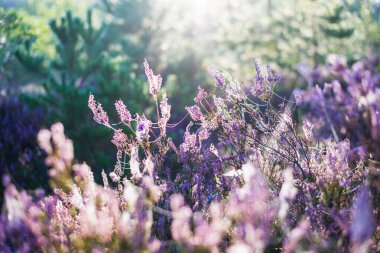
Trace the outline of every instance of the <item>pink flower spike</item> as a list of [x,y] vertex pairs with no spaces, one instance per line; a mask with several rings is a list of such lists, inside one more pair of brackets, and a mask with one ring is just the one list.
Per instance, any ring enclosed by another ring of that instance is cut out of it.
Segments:
[[132,118],[130,113],[123,102],[121,101],[123,100],[119,100],[115,103],[115,107],[120,119],[123,123],[129,124]]
[[117,129],[119,130],[115,130],[114,133],[113,137],[112,142],[117,148],[118,149],[122,149],[126,146],[127,142],[127,136],[123,133],[121,129]]
[[189,113],[191,117],[194,121],[198,121],[202,119],[203,116],[201,111],[199,107],[195,105],[193,106],[184,108],[189,112]]
[[196,98],[194,98],[194,101],[198,104],[207,97],[208,94],[207,93],[205,90],[198,86],[198,94]]
[[144,63],[145,73],[147,77],[150,87],[150,92],[152,96],[156,97],[156,96],[159,91],[161,87],[162,82],[162,78],[161,75],[154,75],[152,68],[151,70],[148,63],[146,59],[144,59]]
[[50,131],[46,129],[42,129],[38,134],[37,137],[39,145],[39,146],[49,154],[51,154],[53,151],[53,149],[51,145],[51,133]]
[[103,110],[102,105],[94,100],[94,97],[91,93],[89,97],[88,104],[89,108],[91,109],[94,115],[93,118],[97,123],[105,125],[105,126],[110,127],[109,122],[109,120],[106,112]]
[[199,137],[200,141],[202,141],[208,139],[210,135],[209,131],[205,128],[199,131]]
[[130,163],[130,168],[132,176],[131,179],[134,181],[138,181],[142,178],[142,174],[140,171],[140,165],[138,153],[138,146],[134,146],[131,148]]
[[166,93],[164,93],[163,96],[162,100],[160,104],[160,109],[162,117],[167,121],[170,117],[171,115],[170,110],[171,112],[171,105],[168,104],[168,101]]

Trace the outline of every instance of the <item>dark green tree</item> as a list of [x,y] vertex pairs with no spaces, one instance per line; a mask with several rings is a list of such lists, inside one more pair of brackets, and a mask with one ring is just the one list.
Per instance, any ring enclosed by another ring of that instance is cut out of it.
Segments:
[[338,5],[333,8],[327,8],[326,13],[326,14],[321,16],[321,22],[320,26],[321,30],[326,36],[341,39],[346,39],[351,37],[355,29],[354,28],[347,19],[347,16],[345,16],[344,7],[343,5]]

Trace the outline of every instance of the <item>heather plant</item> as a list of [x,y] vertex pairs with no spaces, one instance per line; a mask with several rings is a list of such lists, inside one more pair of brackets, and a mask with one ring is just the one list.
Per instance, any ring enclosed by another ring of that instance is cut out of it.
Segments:
[[379,173],[375,163],[368,164],[365,160],[355,163],[348,160],[351,149],[349,140],[316,142],[311,122],[298,126],[293,119],[295,101],[282,98],[282,105],[272,105],[272,98],[277,97],[276,88],[279,77],[267,66],[264,72],[255,60],[256,75],[251,85],[242,83],[214,65],[208,69],[215,82],[214,90],[207,92],[200,87],[194,105],[187,106],[188,115],[183,121],[190,119],[181,144],[176,144],[170,137],[170,131],[180,122],[171,122],[172,107],[165,93],[162,94],[162,77],[154,73],[146,60],[144,67],[155,108],[151,115],[134,113],[120,100],[115,101],[115,110],[119,117],[114,123],[93,94],[89,95],[88,105],[95,121],[113,132],[112,142],[117,148],[115,170],[108,174],[102,171],[103,185],[97,185],[88,165],[74,163],[73,142],[65,138],[63,125],[58,123],[38,134],[39,145],[47,152],[46,164],[50,167],[49,174],[54,193],[46,197],[17,190],[5,175],[3,180],[6,187],[4,212],[1,217],[0,242],[3,251],[114,252],[136,251],[157,252],[289,252],[315,251],[320,252],[365,252],[379,250],[378,229],[379,219],[378,215]]
[[[124,144],[120,144],[121,130],[114,127],[99,104],[90,96],[89,105],[97,122],[115,131],[113,142],[118,148],[119,161],[113,174],[116,181],[120,180],[125,169],[130,170],[133,180],[138,181],[144,173],[152,175],[152,171],[161,171],[165,163],[161,158],[171,148],[177,154],[182,165],[173,182],[165,182],[165,184],[174,185],[172,192],[183,194],[185,203],[194,211],[208,211],[211,202],[227,200],[229,193],[244,182],[239,177],[242,165],[249,161],[263,173],[268,189],[276,199],[282,187],[283,170],[288,167],[291,171],[298,188],[302,190],[296,203],[288,204],[289,197],[282,197],[281,216],[282,221],[289,215],[293,218],[286,221],[291,228],[300,222],[296,217],[305,216],[316,234],[310,241],[314,243],[319,240],[325,240],[327,244],[325,250],[334,250],[344,246],[333,243],[338,240],[348,240],[347,229],[341,226],[339,221],[346,219],[353,202],[354,193],[364,181],[367,175],[367,171],[361,162],[354,166],[346,161],[350,151],[349,140],[327,143],[320,147],[314,147],[313,139],[312,124],[306,121],[302,127],[303,135],[293,122],[291,105],[297,102],[283,99],[283,103],[276,107],[271,104],[270,98],[277,95],[274,88],[279,77],[271,72],[270,67],[266,66],[266,75],[262,72],[257,62],[255,62],[256,72],[252,88],[247,92],[243,85],[215,66],[208,68],[215,81],[216,88],[210,96],[201,87],[195,100],[196,105],[186,107],[192,121],[185,130],[184,141],[178,150],[170,140],[166,143],[166,134],[162,127],[167,124],[168,118],[162,115],[171,116],[165,111],[170,111],[165,93],[159,107],[157,97],[162,81],[161,76],[155,76],[145,61],[146,74],[150,85],[150,92],[156,102],[158,123],[153,123],[144,116],[136,115],[134,119],[127,113],[127,126],[131,128],[130,121],[136,121],[135,131],[137,143],[124,136]],[[150,163],[151,169],[135,167],[140,159],[136,146],[140,146],[144,152],[145,160],[143,164]],[[130,156],[130,164],[123,167],[121,160],[123,153]],[[146,162],[152,157],[151,152],[156,149],[160,154],[155,160]],[[213,145],[211,135],[216,135],[218,146]],[[116,105],[119,115],[122,116],[120,108]],[[323,249],[323,245],[312,245]],[[162,177],[157,176],[157,180],[162,181]],[[126,148],[120,153],[120,147]]]
[[[329,59],[329,63],[323,73],[321,67],[325,82],[309,88],[307,90],[300,92],[300,105],[308,109],[304,118],[310,121],[313,125],[313,131],[317,138],[332,138],[336,141],[348,139],[352,148],[352,156],[354,159],[363,158],[368,158],[379,161],[380,155],[379,136],[380,130],[379,101],[380,76],[378,68],[379,64],[379,57],[373,57],[360,61],[356,62],[350,67],[347,62],[346,58],[342,56],[332,55]],[[314,78],[306,73],[306,79],[313,79]]]
[[152,225],[152,213],[149,207],[159,198],[159,191],[149,179],[145,179],[143,184],[145,188],[137,188],[125,179],[123,188],[112,189],[105,183],[104,187],[97,185],[94,181],[93,175],[89,167],[85,164],[73,164],[73,142],[65,138],[62,124],[58,123],[52,126],[51,130],[43,130],[38,134],[39,145],[47,151],[46,163],[51,167],[49,171],[52,185],[55,189],[53,195],[45,197],[35,194],[33,198],[24,191],[18,191],[10,182],[6,175],[3,180],[6,187],[5,200],[5,212],[1,219],[2,223],[0,237],[2,252],[12,252],[16,251],[23,252],[65,252],[72,251],[79,252],[83,250],[88,252],[106,250],[116,252],[125,250],[144,251],[157,249],[157,242],[151,238],[149,231]]
[[[47,168],[44,162],[44,151],[38,147],[36,140],[37,133],[42,126],[41,123],[45,113],[41,110],[32,110],[26,106],[23,102],[13,96],[6,97],[0,95],[0,123],[1,127],[0,136],[0,172],[2,175],[7,174],[14,185],[18,188],[29,190],[40,188],[49,191],[48,183]],[[2,206],[4,189],[2,184],[0,187],[0,203]]]

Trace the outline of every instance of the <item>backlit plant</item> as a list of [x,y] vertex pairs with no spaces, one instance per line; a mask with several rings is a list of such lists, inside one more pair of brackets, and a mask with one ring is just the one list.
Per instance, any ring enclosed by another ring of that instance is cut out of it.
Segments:
[[170,135],[179,122],[170,122],[172,108],[165,93],[161,94],[162,78],[156,75],[145,60],[144,66],[155,108],[153,116],[130,112],[121,99],[114,103],[119,119],[113,122],[93,95],[89,95],[88,105],[96,122],[113,131],[112,143],[117,147],[115,169],[110,174],[102,173],[103,186],[95,184],[90,168],[85,164],[76,164],[73,160],[73,143],[64,136],[63,124],[58,123],[40,132],[38,138],[40,145],[48,154],[46,162],[51,168],[49,173],[55,193],[47,197],[17,190],[5,175],[3,179],[6,188],[4,213],[1,217],[0,242],[3,251],[82,252],[296,252],[304,251],[331,252],[361,252],[380,250],[377,224],[379,224],[378,200],[380,176],[375,163],[367,163],[364,157],[354,164],[347,159],[351,151],[350,140],[316,142],[313,124],[306,120],[298,126],[293,119],[294,107],[297,101],[281,98],[282,103],[275,105],[271,104],[272,97],[277,97],[276,88],[279,77],[267,66],[264,74],[255,60],[256,75],[252,83],[243,83],[213,65],[208,69],[215,82],[215,88],[209,92],[199,87],[195,103],[186,107],[190,121],[186,128],[182,144],[174,143]]

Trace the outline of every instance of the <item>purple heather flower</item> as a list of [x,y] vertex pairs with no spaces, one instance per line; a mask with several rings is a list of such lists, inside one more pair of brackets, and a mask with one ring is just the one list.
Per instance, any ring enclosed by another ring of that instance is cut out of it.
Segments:
[[153,174],[155,166],[153,159],[154,158],[150,155],[143,161],[144,167],[144,172],[147,172],[149,176],[153,178]]
[[296,252],[295,251],[296,247],[299,242],[307,233],[310,229],[310,221],[308,220],[304,220],[300,222],[299,223],[295,228],[291,230],[287,237],[287,239],[283,248],[283,252],[286,253]]
[[272,84],[273,84],[279,81],[282,78],[277,74],[273,74],[271,70],[270,66],[267,62],[266,66],[267,72],[267,78],[266,78],[269,83]]
[[194,100],[197,104],[201,103],[202,100],[206,99],[208,94],[207,93],[205,90],[198,86],[198,94],[196,98],[194,98]]
[[298,64],[296,68],[299,74],[308,82],[308,86],[310,87],[311,85],[315,83],[319,83],[323,82],[323,73],[321,68],[312,69],[308,66],[304,64]]
[[145,122],[140,122],[138,125],[138,126],[137,130],[140,131],[144,131],[142,130],[146,129],[146,125]]
[[127,136],[123,133],[121,129],[118,129],[114,131],[114,133],[113,137],[112,142],[118,149],[122,149],[126,146],[127,142]]
[[362,244],[372,236],[373,231],[374,227],[371,200],[369,193],[369,191],[366,187],[362,187],[356,200],[353,207],[352,213],[353,217],[352,219],[353,221],[351,227],[351,238],[355,244]]
[[112,181],[114,182],[118,182],[120,179],[120,178],[115,172],[111,172],[109,175]]
[[216,83],[215,83],[217,87],[222,87],[224,84],[225,83],[224,78],[222,74],[223,73],[219,73],[221,72],[217,70],[214,66],[210,66],[208,69],[208,71],[213,78],[215,79]]
[[38,134],[38,136],[37,137],[39,146],[49,154],[52,153],[53,149],[51,145],[51,135],[50,131],[46,129],[42,129]]
[[184,108],[189,112],[189,113],[191,117],[194,121],[198,121],[202,119],[203,116],[201,110],[198,106],[194,105],[194,106]]
[[347,61],[345,57],[340,55],[329,55],[327,59],[330,65],[329,65],[331,70],[338,73],[343,71],[346,70],[347,65]]
[[284,182],[283,182],[281,190],[279,194],[280,206],[279,215],[278,215],[281,220],[284,221],[287,215],[292,201],[296,196],[298,189],[294,186],[294,182],[292,169],[288,168],[290,169],[285,170],[283,174],[284,176]]
[[313,139],[313,131],[312,133],[313,126],[309,121],[305,120],[303,125],[302,127],[305,137],[307,141],[312,141]]
[[262,75],[260,67],[257,60],[255,58],[254,62],[255,70],[256,70],[256,74],[255,79],[254,78],[256,84],[260,84],[258,85],[260,86],[264,85],[264,81],[265,79]]
[[209,138],[210,134],[210,132],[205,128],[204,128],[200,130],[198,135],[200,140],[200,141],[207,140]]
[[139,120],[137,126],[136,136],[139,141],[150,138],[149,137],[149,132],[152,124],[151,121],[147,120],[145,116],[144,116],[140,119]]
[[102,175],[103,185],[105,189],[109,188],[109,185],[107,175],[104,171],[103,169],[102,171]]
[[129,124],[132,118],[130,113],[127,109],[125,105],[122,101],[123,100],[119,100],[115,103],[115,107],[116,109],[118,114],[121,121],[127,124]]
[[171,115],[170,110],[171,112],[171,107],[168,103],[168,101],[166,93],[164,93],[162,99],[160,103],[160,109],[162,118],[164,118],[166,122],[170,117]]
[[161,117],[159,117],[159,121],[158,124],[162,135],[166,135],[166,126],[168,121],[171,116],[171,105],[168,104],[168,101],[166,93],[164,93],[162,99],[160,103],[160,107]]
[[154,75],[152,68],[151,70],[148,63],[146,59],[144,59],[144,63],[145,73],[147,77],[150,87],[150,92],[152,96],[156,97],[156,96],[159,91],[161,87],[162,82],[162,78],[161,75]]
[[131,149],[130,160],[129,165],[130,163],[130,168],[132,176],[131,179],[135,181],[139,181],[142,177],[142,173],[140,171],[140,161],[138,153],[138,146],[133,146]]
[[92,110],[93,114],[93,118],[97,123],[102,124],[110,128],[109,121],[107,114],[103,109],[101,104],[96,102],[94,99],[94,97],[91,93],[89,96],[88,105],[91,110]]

